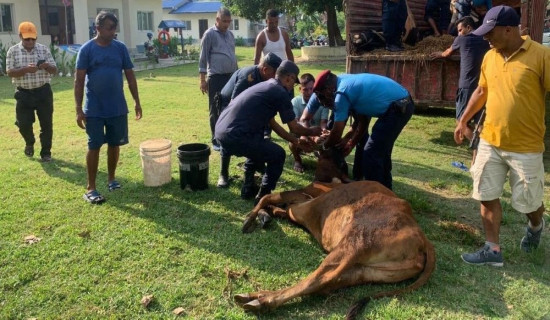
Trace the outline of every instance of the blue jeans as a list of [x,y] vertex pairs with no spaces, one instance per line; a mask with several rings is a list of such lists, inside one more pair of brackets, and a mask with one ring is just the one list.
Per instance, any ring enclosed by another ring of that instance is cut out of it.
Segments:
[[286,154],[283,148],[277,144],[269,140],[263,139],[263,132],[260,134],[250,135],[243,137],[232,139],[223,138],[219,140],[221,147],[221,156],[225,157],[233,155],[238,156],[243,156],[247,158],[244,167],[245,171],[254,171],[261,170],[265,166],[265,172],[262,178],[262,182],[261,187],[271,190],[274,190],[283,170]]
[[400,112],[392,104],[384,114],[378,118],[373,127],[370,135],[363,151],[363,173],[365,180],[375,181],[379,182],[391,190],[392,188],[392,174],[391,176],[392,164],[391,155],[395,141],[398,137],[404,127],[410,119],[414,111],[414,104],[411,99],[404,113]]

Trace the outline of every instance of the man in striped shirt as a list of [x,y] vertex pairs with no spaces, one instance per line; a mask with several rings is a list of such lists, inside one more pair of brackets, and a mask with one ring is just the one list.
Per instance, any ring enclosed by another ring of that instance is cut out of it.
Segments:
[[57,72],[56,64],[48,48],[44,45],[37,43],[37,33],[35,25],[30,22],[22,22],[19,26],[19,36],[21,41],[10,48],[7,53],[6,64],[7,73],[16,88],[14,96],[16,103],[16,124],[26,143],[24,154],[29,157],[34,156],[34,149],[35,137],[33,131],[33,124],[35,120],[35,111],[40,124],[41,159],[44,163],[51,161],[51,151],[53,131],[53,95],[50,85],[51,75]]

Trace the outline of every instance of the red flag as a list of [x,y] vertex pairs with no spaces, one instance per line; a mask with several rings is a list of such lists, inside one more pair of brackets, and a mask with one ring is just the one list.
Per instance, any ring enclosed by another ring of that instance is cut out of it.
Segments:
[[62,0],[62,1],[64,5],[65,7],[66,5],[66,7],[71,5],[70,0]]

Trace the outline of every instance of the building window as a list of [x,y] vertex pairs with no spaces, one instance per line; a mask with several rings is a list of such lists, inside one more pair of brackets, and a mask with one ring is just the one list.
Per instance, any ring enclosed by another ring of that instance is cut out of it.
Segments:
[[230,25],[229,29],[232,30],[237,30],[235,31],[239,30],[239,20],[237,19],[233,19]]
[[184,30],[190,31],[191,29],[191,21],[182,21],[185,26],[183,29]]
[[149,12],[139,11],[137,13],[138,26],[138,30],[142,31],[145,30],[153,30],[153,12]]
[[0,4],[0,32],[14,32],[12,15],[13,11],[13,5],[11,4]]

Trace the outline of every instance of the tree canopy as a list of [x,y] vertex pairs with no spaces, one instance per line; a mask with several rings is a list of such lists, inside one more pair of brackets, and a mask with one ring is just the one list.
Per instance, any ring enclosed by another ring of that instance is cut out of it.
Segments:
[[342,11],[342,0],[222,0],[222,3],[230,9],[233,15],[236,15],[252,21],[265,21],[265,14],[268,9],[276,9],[290,16],[296,16],[300,11],[306,14],[321,13],[326,13],[327,17],[327,31],[330,46],[343,45],[344,42],[341,36],[340,30],[337,23],[336,11]]

